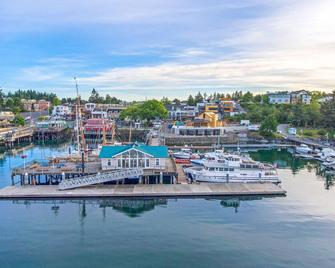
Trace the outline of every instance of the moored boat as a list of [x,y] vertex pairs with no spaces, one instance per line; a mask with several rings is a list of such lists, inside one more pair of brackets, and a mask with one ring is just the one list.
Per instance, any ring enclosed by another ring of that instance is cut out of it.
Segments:
[[276,168],[272,165],[255,161],[248,157],[235,154],[217,154],[212,158],[206,158],[204,161],[203,167],[198,166],[190,167],[184,169],[185,173],[191,181],[200,182],[226,183],[229,182],[265,182],[280,183]]

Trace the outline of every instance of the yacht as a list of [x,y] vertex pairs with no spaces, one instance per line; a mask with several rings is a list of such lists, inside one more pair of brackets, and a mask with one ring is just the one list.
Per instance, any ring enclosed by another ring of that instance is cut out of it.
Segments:
[[190,181],[201,182],[226,183],[227,182],[265,182],[280,183],[276,168],[272,165],[255,161],[249,157],[235,154],[227,154],[222,153],[218,154],[214,154],[212,158],[205,158],[202,166],[196,166],[185,168],[184,171]]
[[313,152],[314,151],[305,144],[301,144],[300,146],[296,146],[295,151],[298,154],[309,154]]

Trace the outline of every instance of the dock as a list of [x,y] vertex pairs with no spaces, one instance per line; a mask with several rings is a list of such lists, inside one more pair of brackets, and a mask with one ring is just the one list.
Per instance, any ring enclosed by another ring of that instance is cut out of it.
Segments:
[[100,185],[60,191],[57,185],[40,185],[10,186],[0,189],[0,199],[5,199],[9,200],[16,199],[62,199],[85,198],[97,198],[118,197],[122,198],[143,197],[200,197],[223,196],[256,196],[254,195],[271,196],[286,195],[286,191],[282,189],[277,185],[270,183],[233,183],[211,184],[205,183],[203,184],[150,184],[144,185],[140,184],[132,185]]

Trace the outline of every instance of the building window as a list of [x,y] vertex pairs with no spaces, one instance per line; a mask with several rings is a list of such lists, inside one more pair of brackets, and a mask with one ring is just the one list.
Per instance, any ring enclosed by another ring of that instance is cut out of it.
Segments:
[[110,166],[111,166],[111,159],[108,159],[107,165]]
[[122,167],[122,160],[120,159],[118,159],[118,167]]
[[156,166],[159,166],[160,164],[160,159],[158,158],[155,159]]
[[146,159],[146,167],[149,167],[150,166],[149,161],[149,159]]

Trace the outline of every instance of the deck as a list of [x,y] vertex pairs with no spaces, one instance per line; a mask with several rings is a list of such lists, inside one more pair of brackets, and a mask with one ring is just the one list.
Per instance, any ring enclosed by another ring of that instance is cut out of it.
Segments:
[[82,198],[126,197],[199,197],[204,196],[208,197],[213,196],[242,196],[265,195],[285,195],[286,191],[282,189],[277,185],[270,183],[225,183],[221,184],[161,184],[139,185],[108,185],[93,186],[69,190],[60,191],[56,185],[34,186],[30,185],[24,186],[10,186],[0,189],[0,199],[42,199],[48,198],[59,199]]

